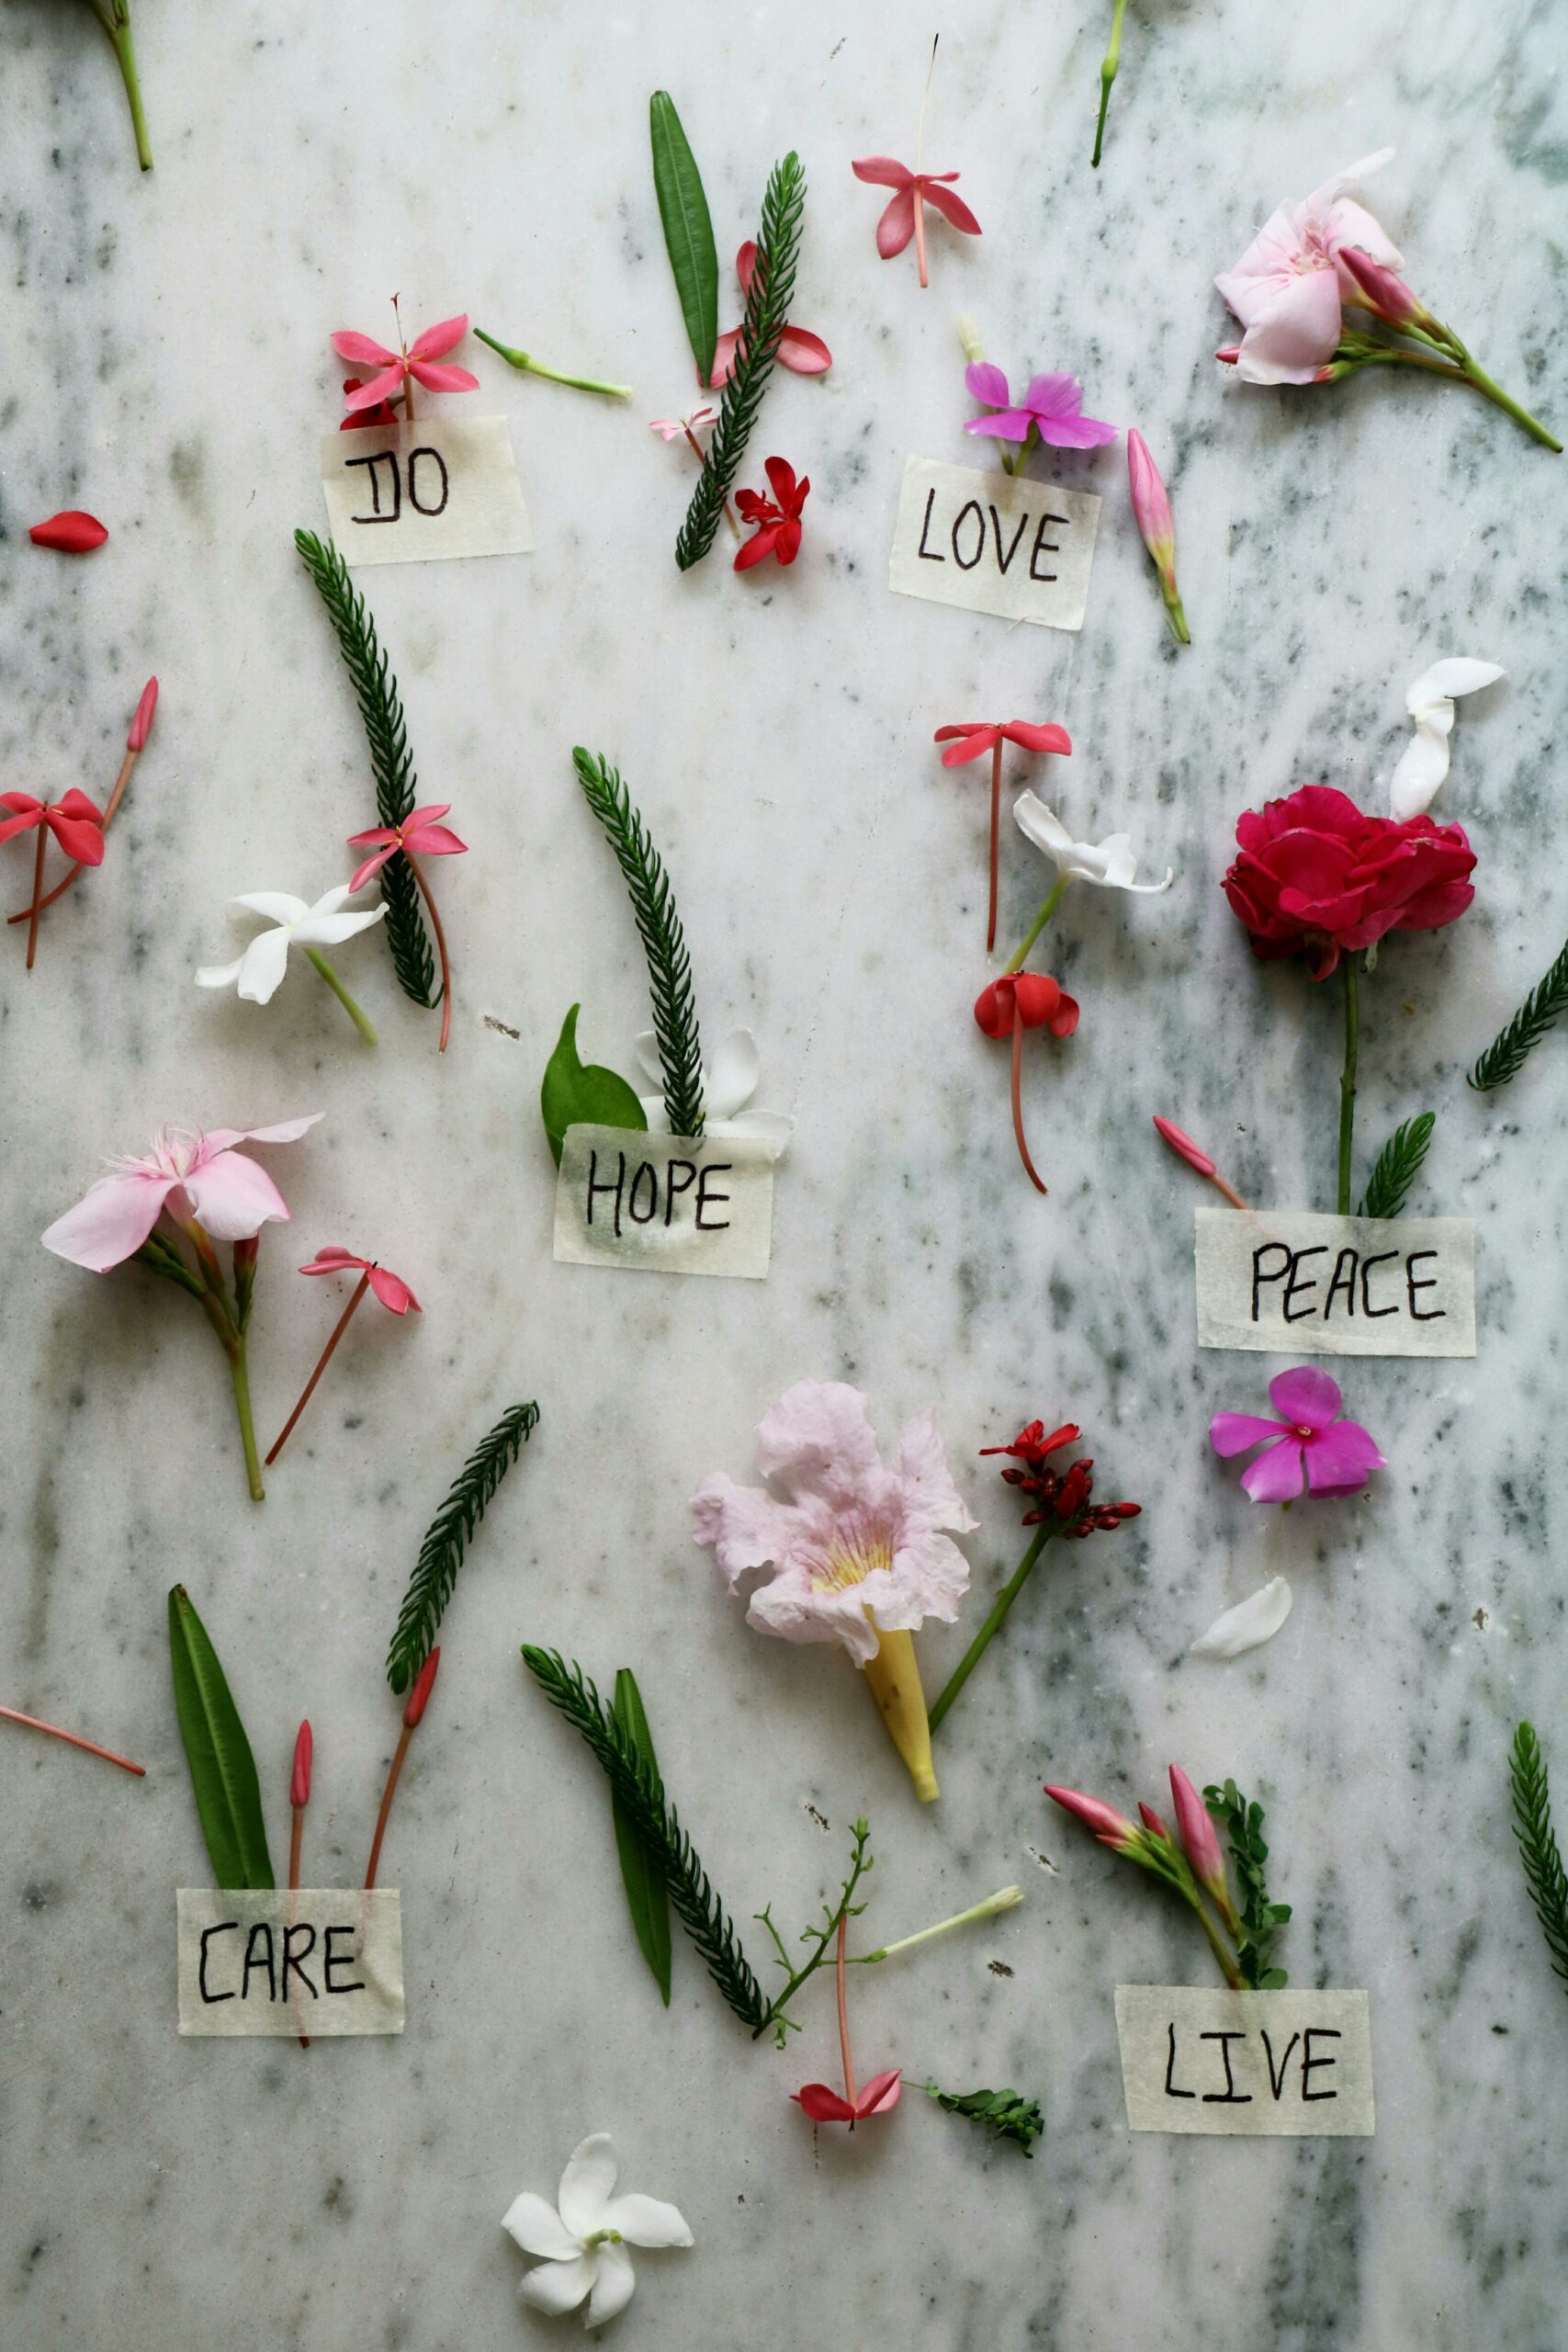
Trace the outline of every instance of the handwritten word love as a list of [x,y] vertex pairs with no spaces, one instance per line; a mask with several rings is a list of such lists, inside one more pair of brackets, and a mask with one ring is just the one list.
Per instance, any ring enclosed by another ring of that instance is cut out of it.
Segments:
[[1021,475],[994,474],[911,457],[905,469],[890,564],[889,585],[897,592],[965,609],[1073,631],[1083,624],[1100,507],[1099,498]]

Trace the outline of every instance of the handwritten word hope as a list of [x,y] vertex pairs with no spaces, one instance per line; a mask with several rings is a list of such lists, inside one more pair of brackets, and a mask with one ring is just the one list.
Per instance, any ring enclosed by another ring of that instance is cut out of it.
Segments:
[[364,427],[324,436],[321,445],[322,481],[333,541],[349,565],[529,552],[535,545],[504,417],[415,419],[414,424]]
[[1374,2126],[1369,2008],[1365,1992],[1312,1991],[1236,1994],[1222,1988],[1118,1987],[1115,2004],[1130,2129],[1208,2136],[1344,2136],[1371,2134]]
[[912,458],[906,464],[888,578],[894,591],[959,607],[1071,630],[1082,627],[1100,508],[1099,498],[1021,476],[991,473]]
[[179,2029],[184,2035],[216,2037],[308,2034],[311,2039],[401,2032],[404,2016],[400,1893],[396,1890],[181,1890],[177,1893]]
[[766,1275],[771,1254],[773,1156],[769,1147],[753,1138],[682,1138],[588,1125],[570,1126],[564,1137],[557,1191],[554,1255],[559,1261],[759,1279]]
[[1201,1345],[1302,1353],[1470,1356],[1475,1353],[1473,1227],[1470,1220],[1344,1218],[1300,1213],[1201,1211],[1195,1213],[1199,1337]]

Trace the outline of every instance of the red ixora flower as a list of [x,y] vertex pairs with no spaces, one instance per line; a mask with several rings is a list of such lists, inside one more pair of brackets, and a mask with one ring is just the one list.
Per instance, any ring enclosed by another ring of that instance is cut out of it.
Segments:
[[[831,354],[821,338],[811,332],[785,324],[774,355],[779,364],[795,372],[808,375],[825,373],[831,365]],[[715,389],[725,383],[733,372],[743,333],[743,325],[718,336],[707,388]],[[736,266],[743,300],[749,301],[755,270],[757,244],[749,239],[739,249]]]
[[1233,911],[1247,927],[1254,955],[1269,960],[1302,952],[1314,979],[1324,979],[1336,969],[1341,954],[1371,947],[1391,931],[1437,929],[1459,918],[1474,898],[1470,877],[1477,860],[1461,826],[1439,826],[1425,814],[1402,822],[1366,814],[1337,788],[1310,785],[1237,819],[1238,854],[1222,884]]
[[975,1002],[974,1018],[984,1033],[994,1039],[1012,1038],[1011,1103],[1015,1136],[1024,1170],[1042,1195],[1048,1190],[1032,1164],[1024,1134],[1021,1102],[1021,1041],[1025,1030],[1046,1026],[1059,1039],[1070,1035],[1077,1027],[1080,1007],[1050,976],[1022,972],[1005,974],[986,988]]
[[1093,1532],[1111,1532],[1126,1520],[1141,1514],[1141,1506],[1130,1501],[1093,1504],[1092,1458],[1083,1458],[1061,1471],[1042,1467],[1047,1455],[1078,1441],[1082,1433],[1078,1426],[1067,1423],[1048,1433],[1037,1419],[1025,1427],[1010,1445],[980,1449],[982,1455],[1007,1454],[1029,1467],[1004,1466],[1000,1476],[1036,1505],[1022,1517],[1024,1527],[1053,1521],[1059,1535],[1082,1538]]
[[46,804],[34,796],[22,792],[0,793],[0,808],[9,812],[0,824],[0,843],[36,826],[45,825],[68,855],[77,863],[96,866],[103,861],[104,848],[101,811],[82,791],[72,787],[58,804]]
[[447,814],[451,804],[426,804],[415,808],[397,826],[370,829],[347,838],[349,847],[369,847],[373,852],[355,871],[348,887],[355,893],[396,855],[403,855],[429,911],[440,965],[442,1019],[439,1050],[445,1052],[449,1039],[451,1014],[451,976],[445,931],[419,856],[464,854],[468,847],[453,831],[437,821]]
[[312,1261],[298,1270],[302,1275],[318,1276],[351,1271],[359,1272],[378,1301],[390,1311],[398,1315],[423,1311],[409,1284],[378,1261],[367,1261],[335,1244],[321,1248]]
[[1035,1464],[1064,1446],[1077,1442],[1082,1434],[1079,1425],[1065,1424],[1047,1433],[1043,1421],[1037,1419],[1028,1424],[1009,1444],[978,1449],[982,1458],[1001,1454]]
[[836,2121],[848,2123],[852,2129],[856,2121],[890,2111],[897,2102],[901,2089],[901,2071],[897,2069],[876,2074],[858,2092],[853,2104],[825,2083],[809,2083],[790,2096],[814,2121]]
[[745,488],[736,492],[736,503],[744,522],[757,526],[754,537],[739,548],[734,563],[735,571],[750,568],[772,554],[781,566],[794,563],[802,537],[801,512],[811,487],[808,477],[797,481],[792,467],[780,457],[769,457],[764,467],[774,495],[771,501]]

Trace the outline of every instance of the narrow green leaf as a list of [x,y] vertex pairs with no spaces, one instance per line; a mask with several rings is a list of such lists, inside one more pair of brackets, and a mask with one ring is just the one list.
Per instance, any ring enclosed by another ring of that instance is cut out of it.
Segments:
[[575,1124],[592,1124],[647,1131],[647,1118],[637,1093],[626,1080],[608,1068],[581,1063],[576,1043],[576,1026],[581,1006],[574,1004],[568,1013],[543,1079],[540,1096],[541,1114],[553,1158],[558,1168],[566,1129]]
[[213,1646],[183,1586],[175,1585],[168,1594],[172,1670],[177,1713],[202,1826],[219,1887],[225,1889],[271,1889],[276,1884],[266,1842],[256,1768],[245,1731]]
[[650,134],[655,187],[669,256],[701,384],[706,388],[712,374],[717,334],[717,260],[711,219],[700,174],[670,94],[657,90],[650,98]]
[[468,1546],[490,1502],[537,1424],[540,1411],[536,1401],[510,1408],[468,1459],[427,1532],[405,1594],[388,1654],[387,1675],[392,1692],[401,1695],[412,1683],[430,1653]]
[[[626,1899],[638,1945],[660,1989],[664,2007],[671,2006],[672,1943],[667,1880],[623,1801],[612,1789],[612,1809],[616,1843]],[[630,1668],[617,1671],[611,1713],[651,1783],[662,1789],[655,1750],[637,1684]]]

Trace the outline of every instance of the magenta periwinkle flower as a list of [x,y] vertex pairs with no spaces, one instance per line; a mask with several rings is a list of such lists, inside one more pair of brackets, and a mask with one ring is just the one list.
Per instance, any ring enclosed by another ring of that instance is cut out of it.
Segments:
[[1135,428],[1128,428],[1127,444],[1130,495],[1138,528],[1157,573],[1168,624],[1179,643],[1191,642],[1176,580],[1174,555],[1174,525],[1168,492],[1142,435]]
[[1031,437],[1061,448],[1090,449],[1114,441],[1118,427],[1082,415],[1082,387],[1076,376],[1063,372],[1042,374],[1032,378],[1017,403],[1013,402],[1004,371],[987,361],[976,361],[965,368],[965,384],[972,396],[998,413],[966,422],[964,431],[1024,444],[1026,455]]
[[1303,1365],[1280,1374],[1269,1385],[1269,1397],[1280,1418],[1278,1421],[1246,1414],[1218,1412],[1212,1419],[1209,1437],[1216,1454],[1229,1458],[1265,1440],[1265,1447],[1242,1474],[1241,1486],[1254,1501],[1288,1503],[1306,1491],[1322,1498],[1342,1497],[1362,1489],[1371,1472],[1389,1465],[1364,1427],[1340,1415],[1342,1391],[1331,1376],[1315,1366]]

